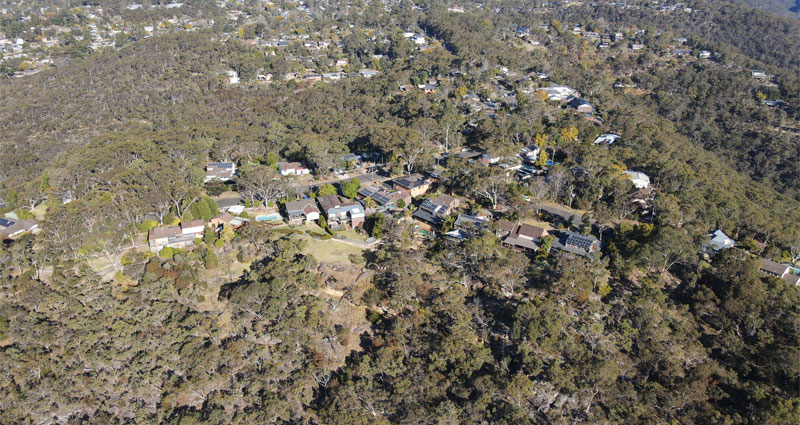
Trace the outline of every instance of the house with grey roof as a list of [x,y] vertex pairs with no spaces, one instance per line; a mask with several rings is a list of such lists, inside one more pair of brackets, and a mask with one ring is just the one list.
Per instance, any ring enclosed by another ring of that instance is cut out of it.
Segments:
[[313,199],[302,199],[294,201],[287,202],[284,207],[290,224],[294,225],[306,223],[319,219],[320,215],[320,211]]
[[593,258],[596,252],[600,250],[601,246],[600,241],[592,235],[584,235],[569,231],[561,231],[551,247],[564,253],[572,254],[588,258]]
[[365,211],[363,206],[358,201],[342,200],[338,195],[330,195],[317,198],[319,205],[327,220],[327,224],[334,230],[338,230],[357,227],[363,224],[365,220]]

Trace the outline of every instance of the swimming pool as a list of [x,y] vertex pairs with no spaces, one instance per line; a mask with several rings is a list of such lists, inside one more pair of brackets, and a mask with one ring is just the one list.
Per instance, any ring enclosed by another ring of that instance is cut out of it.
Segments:
[[270,214],[260,215],[256,217],[256,221],[260,222],[271,221],[276,221],[281,220],[281,216],[277,213],[272,213]]

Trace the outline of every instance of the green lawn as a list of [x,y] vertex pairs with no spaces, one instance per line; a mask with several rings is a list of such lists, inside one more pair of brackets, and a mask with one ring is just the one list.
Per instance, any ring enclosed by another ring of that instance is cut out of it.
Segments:
[[357,241],[365,241],[369,238],[367,236],[357,232],[353,230],[345,230],[343,231],[337,231],[336,234],[341,236],[347,239]]

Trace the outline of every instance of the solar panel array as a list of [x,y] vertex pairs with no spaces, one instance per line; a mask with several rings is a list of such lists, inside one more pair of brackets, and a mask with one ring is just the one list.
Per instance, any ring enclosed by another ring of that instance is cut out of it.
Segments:
[[582,248],[588,250],[592,245],[594,241],[593,239],[580,235],[572,234],[567,237],[566,244]]

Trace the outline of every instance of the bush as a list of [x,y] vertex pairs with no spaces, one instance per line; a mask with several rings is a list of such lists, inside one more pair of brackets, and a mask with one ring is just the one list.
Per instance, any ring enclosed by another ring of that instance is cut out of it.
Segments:
[[157,222],[153,220],[144,220],[140,225],[139,227],[141,231],[146,233],[147,232],[152,229],[158,226]]
[[402,209],[406,207],[406,204],[404,200],[403,199],[399,199],[396,204],[396,207]]
[[172,259],[175,253],[173,248],[169,247],[164,247],[159,253],[159,255],[163,258],[168,259]]
[[224,241],[221,239],[219,239],[215,241],[214,244],[215,247],[220,248],[224,246]]
[[249,216],[247,212],[245,211],[243,211],[239,216],[242,218],[248,218]]

